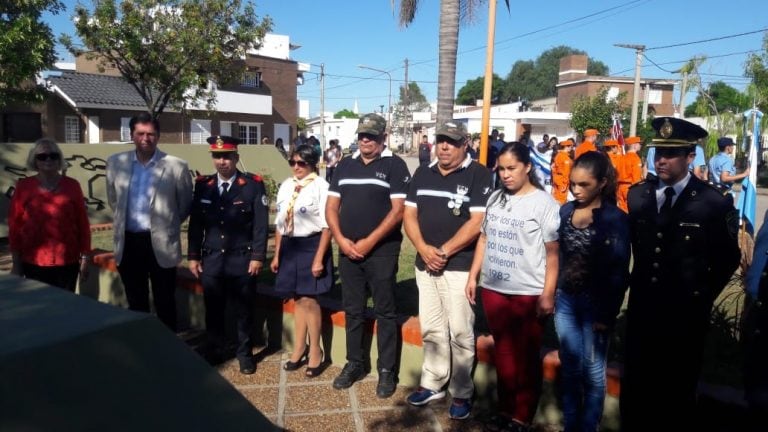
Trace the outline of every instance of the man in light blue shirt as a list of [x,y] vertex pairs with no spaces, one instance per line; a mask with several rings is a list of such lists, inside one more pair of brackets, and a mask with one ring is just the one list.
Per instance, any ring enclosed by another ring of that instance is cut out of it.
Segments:
[[732,157],[735,145],[732,139],[728,137],[722,137],[718,139],[718,147],[720,152],[711,159],[709,163],[710,179],[713,183],[722,185],[731,189],[735,181],[740,180],[748,176],[750,172],[749,166],[742,174],[735,174],[736,171]]

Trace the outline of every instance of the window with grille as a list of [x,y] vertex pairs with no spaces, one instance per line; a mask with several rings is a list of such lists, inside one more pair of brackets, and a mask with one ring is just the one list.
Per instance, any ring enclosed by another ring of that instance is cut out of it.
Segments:
[[243,73],[241,81],[241,85],[245,87],[260,88],[260,82],[261,72],[255,71],[247,71]]
[[190,140],[191,144],[207,144],[207,139],[211,134],[211,120],[192,119],[190,123]]
[[80,143],[80,122],[78,117],[74,116],[66,116],[64,120],[65,134],[65,143]]
[[121,117],[120,136],[120,141],[126,142],[132,140],[130,132],[130,117]]

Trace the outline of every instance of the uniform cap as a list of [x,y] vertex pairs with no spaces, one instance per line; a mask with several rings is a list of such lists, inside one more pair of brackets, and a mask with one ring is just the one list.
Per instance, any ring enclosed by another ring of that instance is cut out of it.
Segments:
[[632,144],[641,143],[642,141],[642,139],[640,137],[636,136],[631,136],[625,139],[625,141],[626,144]]
[[374,113],[363,115],[359,120],[357,129],[355,133],[358,134],[362,133],[377,136],[383,135],[386,130],[386,120],[381,116]]
[[451,140],[463,143],[466,136],[466,129],[462,123],[450,122],[444,122],[441,126],[437,128],[435,135],[438,136],[444,136],[450,138]]
[[239,139],[229,136],[212,136],[206,139],[209,144],[209,151],[218,153],[219,152],[237,152],[237,147],[240,143]]
[[598,135],[598,130],[596,129],[586,129],[583,134],[584,137],[594,136]]
[[735,145],[734,141],[729,137],[722,137],[717,140],[717,144],[719,148],[720,149],[724,149],[725,147]]
[[603,145],[606,147],[619,146],[619,142],[617,140],[611,139],[607,139],[609,140],[605,140]]
[[559,144],[561,147],[568,146],[573,146],[574,144],[573,140],[569,138],[559,142]]
[[652,126],[656,132],[656,136],[648,147],[689,147],[696,144],[699,140],[708,136],[707,131],[695,124],[684,120],[672,117],[657,117],[652,122]]

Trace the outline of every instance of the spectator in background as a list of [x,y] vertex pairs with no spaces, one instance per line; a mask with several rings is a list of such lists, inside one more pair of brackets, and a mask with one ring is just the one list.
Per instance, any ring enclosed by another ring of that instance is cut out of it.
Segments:
[[436,163],[417,169],[411,182],[404,214],[404,229],[417,250],[415,275],[419,293],[419,313],[424,351],[420,388],[407,397],[408,404],[421,406],[445,396],[444,388],[447,384],[453,400],[448,412],[452,419],[465,419],[470,415],[474,390],[471,373],[475,357],[474,313],[464,294],[468,273],[490,190],[490,172],[467,156],[467,144],[464,127],[459,123],[447,122],[438,128],[436,134]]
[[270,140],[271,139],[267,136],[264,136],[261,141],[262,146],[263,145],[265,145],[269,144]]
[[60,174],[66,163],[56,142],[46,137],[36,141],[28,154],[26,166],[29,170],[36,171],[36,175],[18,180],[12,196],[8,214],[9,234],[9,247],[12,258],[12,274],[36,280],[74,292],[78,277],[85,278],[88,274],[88,261],[91,248],[91,234],[85,201],[80,184],[74,179]]
[[565,431],[597,431],[602,417],[606,386],[606,364],[610,333],[616,321],[628,283],[630,248],[628,216],[616,207],[616,177],[608,159],[600,152],[588,152],[576,159],[570,174],[570,186],[574,199],[561,207],[559,235],[560,254],[555,313],[555,324],[560,343],[559,355],[562,363],[561,392]]
[[329,143],[329,147],[324,156],[326,164],[326,181],[330,182],[336,167],[341,159],[342,155],[342,151],[339,145],[338,139],[332,139]]
[[[547,151],[549,146],[549,138],[548,134],[543,134],[542,139],[542,141],[537,144],[536,149],[540,152],[538,153],[543,153]],[[551,148],[548,149],[551,150]]]
[[585,153],[589,151],[598,151],[595,143],[598,135],[598,129],[586,129],[583,134],[583,141],[576,148],[574,154],[574,159],[578,158],[580,155]]
[[[545,141],[535,146],[531,146],[531,158],[537,179],[547,193],[552,193],[552,149],[547,147],[549,142]],[[557,141],[555,137],[555,144]]]
[[573,162],[570,155],[573,144],[572,140],[569,138],[559,142],[559,149],[556,154],[554,162],[552,166],[552,194],[557,202],[563,204],[568,200],[570,173]]
[[149,280],[151,279],[154,305],[159,318],[171,330],[176,331],[176,267],[181,261],[181,224],[189,214],[192,201],[192,181],[186,161],[167,154],[157,149],[160,130],[159,122],[146,112],[130,119],[129,126],[135,150],[119,153],[108,158],[106,170],[108,203],[114,211],[113,223],[114,227],[115,257],[130,309],[149,313]]
[[275,146],[277,149],[286,160],[288,157],[287,151],[285,147],[284,146],[282,138],[278,138],[275,143]]
[[554,312],[555,292],[558,275],[558,249],[559,207],[550,194],[543,191],[534,174],[529,148],[520,143],[514,142],[503,147],[498,158],[498,171],[503,187],[490,196],[466,286],[466,295],[470,303],[475,304],[476,294],[479,286],[483,306],[495,345],[494,360],[497,372],[498,406],[499,415],[492,421],[491,430],[526,430],[532,421],[538,406],[542,381],[542,364],[540,356],[544,320]]
[[188,231],[188,266],[193,275],[202,281],[206,311],[206,329],[211,337],[214,348],[222,351],[225,344],[226,326],[225,311],[228,305],[235,317],[237,332],[237,347],[236,354],[242,374],[253,374],[256,367],[252,351],[253,301],[255,290],[251,282],[260,272],[266,257],[268,222],[268,201],[264,184],[260,177],[246,174],[237,170],[239,139],[227,136],[216,136],[207,138],[216,174],[200,177],[196,181]]
[[[333,264],[330,243],[331,235],[325,219],[325,207],[327,199],[328,183],[317,175],[317,167],[319,159],[310,146],[298,146],[288,161],[294,176],[282,182],[277,195],[277,213],[275,223],[275,254],[270,267],[276,275],[275,291],[283,297],[292,297],[295,301],[295,333],[293,354],[283,367],[286,371],[293,371],[307,363],[305,375],[312,379],[321,373],[324,354],[320,344],[321,332],[321,309],[316,297],[330,291],[333,285]],[[332,149],[336,140],[332,140]]]
[[431,162],[432,156],[432,145],[429,141],[427,135],[423,135],[422,140],[419,144],[418,148],[418,152],[419,166],[427,166]]
[[720,137],[717,142],[720,152],[709,160],[709,165],[710,181],[715,184],[719,184],[731,191],[734,183],[749,176],[750,172],[750,166],[743,172],[737,175],[732,156],[735,146],[732,139],[728,137]]
[[471,144],[468,150],[468,153],[472,159],[473,160],[477,161],[479,158],[480,146],[481,142],[481,138],[479,136],[472,139],[470,140]]
[[378,361],[377,366],[379,377],[376,393],[379,398],[388,398],[396,391],[396,373],[398,333],[394,296],[399,255],[402,238],[401,223],[410,174],[404,161],[386,148],[386,119],[373,113],[360,117],[357,131],[359,150],[353,157],[341,159],[329,188],[326,210],[326,220],[339,248],[339,271],[342,283],[343,304],[346,317],[346,364],[333,383],[335,389],[346,389],[367,375],[366,354],[363,349],[365,314],[369,289],[374,303],[373,307],[377,327]]

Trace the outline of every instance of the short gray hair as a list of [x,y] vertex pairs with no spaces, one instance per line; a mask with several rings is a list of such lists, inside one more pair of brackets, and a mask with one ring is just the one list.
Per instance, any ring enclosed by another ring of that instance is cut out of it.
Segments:
[[58,153],[60,155],[58,171],[62,171],[66,165],[62,151],[56,142],[50,138],[39,138],[30,150],[27,159],[26,168],[33,171],[37,171],[35,156],[40,148],[47,147],[52,152]]

